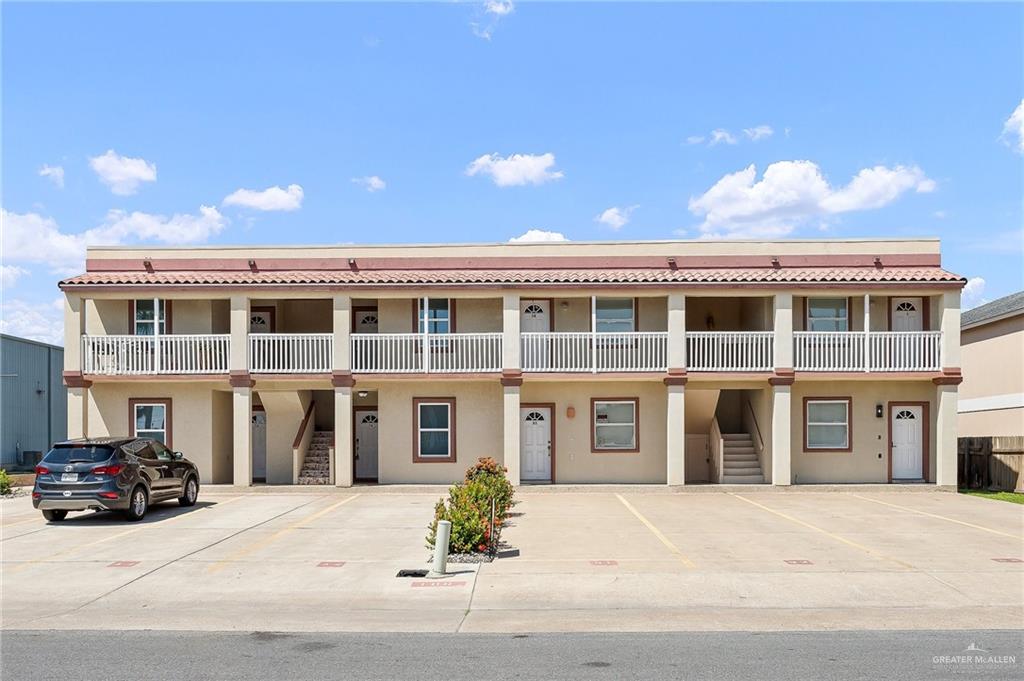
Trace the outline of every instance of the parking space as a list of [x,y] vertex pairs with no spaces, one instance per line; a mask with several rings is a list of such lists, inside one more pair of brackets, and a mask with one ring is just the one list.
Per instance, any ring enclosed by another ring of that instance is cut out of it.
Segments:
[[8,628],[108,628],[112,629],[498,631],[684,629],[927,628],[1022,627],[1024,600],[1024,508],[1010,504],[946,493],[766,491],[693,495],[630,489],[563,493],[523,489],[504,537],[520,554],[483,565],[450,565],[452,574],[438,581],[395,577],[399,568],[425,568],[429,555],[423,541],[437,493],[397,493],[382,487],[300,493],[205,493],[197,507],[157,506],[142,523],[129,524],[106,512],[73,514],[63,523],[46,524],[25,497],[1,502],[3,627]]

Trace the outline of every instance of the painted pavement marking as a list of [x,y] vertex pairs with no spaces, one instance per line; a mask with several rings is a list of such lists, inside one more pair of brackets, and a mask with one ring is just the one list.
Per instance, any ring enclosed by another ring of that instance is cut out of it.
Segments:
[[849,495],[859,499],[870,502],[899,509],[904,511],[933,518],[939,519],[1006,537],[1021,540],[1021,536],[1015,535],[953,518],[918,510],[908,507],[866,497],[853,493]]
[[616,498],[635,516],[684,564],[687,568],[695,568],[696,566],[692,561],[683,554],[681,550],[677,547],[655,526],[624,498],[620,494],[615,494]]

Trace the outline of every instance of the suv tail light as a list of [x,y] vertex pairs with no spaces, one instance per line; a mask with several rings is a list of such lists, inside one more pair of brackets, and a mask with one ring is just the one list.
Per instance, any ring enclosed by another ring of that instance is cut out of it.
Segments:
[[98,496],[109,499],[117,499],[119,493],[115,492],[99,492]]
[[35,468],[35,475],[45,475],[50,473],[50,470],[46,467],[38,464]]
[[123,470],[124,466],[119,464],[108,466],[99,466],[92,469],[91,473],[94,475],[107,475],[116,476]]

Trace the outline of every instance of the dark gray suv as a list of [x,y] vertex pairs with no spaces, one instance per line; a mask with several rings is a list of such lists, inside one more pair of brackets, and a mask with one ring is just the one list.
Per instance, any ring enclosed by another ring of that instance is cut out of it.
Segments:
[[142,520],[150,504],[176,498],[181,506],[195,505],[199,490],[199,473],[197,467],[179,452],[172,452],[160,442],[149,438],[94,438],[67,441],[55,444],[35,469],[36,477],[32,497],[34,507],[40,509],[47,521],[62,521],[68,512],[91,509],[122,511],[128,520]]

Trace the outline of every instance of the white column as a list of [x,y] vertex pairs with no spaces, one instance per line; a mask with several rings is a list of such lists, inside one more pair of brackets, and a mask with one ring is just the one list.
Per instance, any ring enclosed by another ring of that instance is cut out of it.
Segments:
[[596,307],[596,296],[591,296],[591,355],[592,373],[597,373],[597,365],[598,361],[597,352],[597,333],[596,324],[597,320]]
[[774,297],[774,365],[777,372],[780,368],[788,372],[794,368],[793,310],[793,297],[791,293],[777,293]]
[[82,372],[82,366],[81,349],[85,315],[83,314],[84,300],[76,294],[69,293],[65,294],[64,315],[64,372]]
[[792,484],[791,459],[792,442],[791,433],[792,418],[791,413],[791,385],[773,385],[772,400],[773,413],[771,427],[772,457],[772,485],[783,486]]
[[959,369],[961,365],[960,352],[960,290],[943,292],[939,303],[940,327],[941,332],[940,351],[940,369]]
[[335,452],[334,465],[335,485],[341,487],[349,487],[353,485],[354,471],[353,446],[353,403],[352,386],[336,386],[334,390],[335,400]]
[[667,328],[668,332],[668,370],[685,370],[687,365],[686,346],[686,321],[685,317],[686,301],[685,295],[681,293],[670,293],[667,300],[668,310]]
[[252,486],[252,439],[251,435],[252,401],[252,387],[246,387],[236,386],[232,388],[233,394],[233,484],[237,486]]
[[[954,382],[937,385],[936,414],[936,472],[935,483],[940,486],[947,486],[955,488],[958,482],[957,443],[958,433],[957,429],[958,387]],[[925,477],[929,476],[928,471],[924,471]]]
[[[521,370],[521,357],[520,324],[521,320],[519,295],[514,293],[505,293],[502,298],[503,304],[502,370],[517,372]],[[549,314],[554,314],[554,310],[549,310]]]
[[864,350],[864,371],[867,372],[871,370],[872,359],[871,358],[870,335],[870,294],[865,293],[863,303],[864,307],[863,316]]
[[89,387],[67,387],[67,439],[74,439],[88,437],[88,411]]
[[[520,385],[503,385],[503,451],[504,465],[507,469],[507,476],[512,485],[520,484],[521,477],[520,454]],[[552,414],[552,419],[557,415]]]
[[333,338],[332,371],[337,372],[351,372],[351,358],[350,337],[352,325],[352,308],[350,295],[333,295]]
[[667,431],[666,438],[667,460],[667,484],[673,486],[685,485],[685,384],[681,382],[677,383],[670,382],[667,386]]
[[243,295],[231,295],[230,300],[230,354],[229,369],[231,373],[243,372],[247,374],[249,370],[248,357],[248,338],[250,322],[250,299]]

